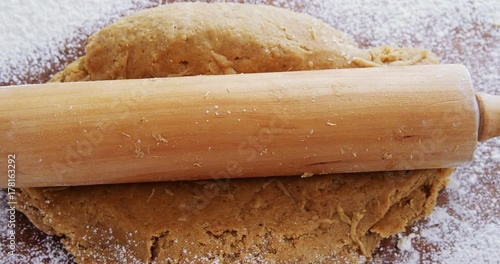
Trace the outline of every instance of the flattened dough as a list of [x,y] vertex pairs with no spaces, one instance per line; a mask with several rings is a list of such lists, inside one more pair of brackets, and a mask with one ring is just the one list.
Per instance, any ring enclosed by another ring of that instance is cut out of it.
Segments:
[[[316,176],[308,178],[290,177],[187,182],[174,182],[59,188],[41,188],[21,189],[19,198],[21,209],[37,227],[47,233],[62,236],[65,245],[79,263],[118,262],[136,263],[237,262],[354,262],[367,258],[382,238],[401,231],[417,219],[430,213],[435,204],[437,194],[446,184],[451,169],[398,172],[387,172]],[[85,55],[69,65],[51,80],[60,82],[193,75],[301,70],[427,63],[437,63],[436,57],[427,51],[411,48],[378,47],[370,50],[362,50],[352,45],[344,34],[309,16],[273,7],[235,4],[178,3],[151,9],[122,19],[94,34],[89,40]]]

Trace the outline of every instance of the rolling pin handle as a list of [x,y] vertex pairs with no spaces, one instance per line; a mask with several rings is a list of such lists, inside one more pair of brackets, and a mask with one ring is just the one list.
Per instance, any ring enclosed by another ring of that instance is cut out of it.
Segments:
[[496,137],[500,136],[500,95],[492,95],[480,92],[476,93],[476,99],[478,103],[480,115],[479,131],[478,136],[478,141],[484,141]]

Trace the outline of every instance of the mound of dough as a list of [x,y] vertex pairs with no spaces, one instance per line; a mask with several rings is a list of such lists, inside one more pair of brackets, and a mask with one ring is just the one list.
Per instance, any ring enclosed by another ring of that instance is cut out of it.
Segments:
[[[63,243],[79,263],[126,263],[249,262],[355,262],[371,257],[371,253],[382,238],[401,231],[408,225],[432,211],[439,191],[446,185],[451,169],[316,176],[308,178],[292,177],[130,184],[57,188],[40,188],[22,189],[19,193],[20,208],[38,228],[47,233],[63,237]],[[178,3],[147,10],[122,19],[94,34],[89,40],[85,55],[69,65],[51,80],[60,82],[177,76],[205,74],[224,74],[412,64],[438,62],[433,54],[420,49],[384,47],[363,50],[352,45],[344,34],[309,16],[274,7],[234,4]]]
[[78,59],[53,77],[52,81],[77,81],[142,78],[211,74],[249,73],[378,66],[386,64],[402,65],[424,63],[437,63],[436,57],[426,51],[413,48],[402,48],[380,47],[369,50],[362,50],[352,45],[347,37],[341,32],[310,16],[270,6],[229,4],[179,3],[147,10],[119,20],[113,24],[104,28],[89,38],[89,42],[85,49],[86,55]]

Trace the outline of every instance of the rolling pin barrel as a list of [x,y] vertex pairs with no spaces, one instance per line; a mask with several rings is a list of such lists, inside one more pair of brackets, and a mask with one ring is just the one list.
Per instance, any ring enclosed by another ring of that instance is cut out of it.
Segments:
[[[385,67],[378,68],[206,76],[69,83],[56,83],[0,89],[0,134],[2,145],[2,159],[15,154],[16,174],[16,187],[80,185],[137,182],[295,175],[310,176],[319,174],[454,167],[470,162],[477,144],[479,120],[478,108],[467,69],[460,65],[435,65],[429,66]],[[495,104],[490,97],[479,95],[482,105],[490,107]],[[498,125],[495,132],[484,132],[489,136],[498,136]],[[7,181],[3,173],[1,184],[4,188]],[[494,123],[499,119],[484,117]]]

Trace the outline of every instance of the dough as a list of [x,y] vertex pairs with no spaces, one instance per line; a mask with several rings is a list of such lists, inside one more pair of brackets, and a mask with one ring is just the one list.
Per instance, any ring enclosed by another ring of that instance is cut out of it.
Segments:
[[[446,185],[451,169],[427,170],[315,176],[307,178],[293,177],[129,184],[56,188],[33,188],[19,190],[20,208],[38,228],[47,233],[63,237],[62,241],[78,263],[117,262],[137,263],[238,262],[357,262],[371,257],[371,253],[382,238],[404,230],[406,226],[432,211],[439,191]],[[85,55],[69,65],[51,80],[60,82],[192,75],[300,70],[426,63],[437,63],[436,57],[428,51],[410,48],[379,47],[369,50],[362,50],[352,45],[344,34],[309,16],[269,6],[230,4],[179,3],[150,9],[122,19],[90,36]]]
[[87,53],[54,76],[53,81],[77,81],[142,78],[193,75],[288,71],[372,66],[388,64],[401,64],[437,63],[436,57],[426,51],[413,48],[403,48],[380,47],[370,50],[362,50],[352,45],[345,35],[322,22],[307,15],[269,6],[232,4],[178,3],[140,12],[120,20],[104,28],[89,38],[89,42],[85,49]]

